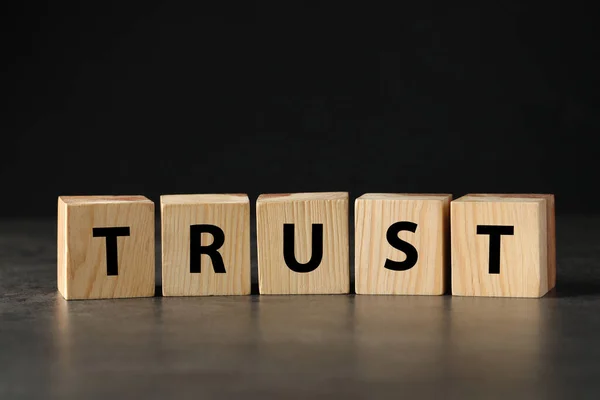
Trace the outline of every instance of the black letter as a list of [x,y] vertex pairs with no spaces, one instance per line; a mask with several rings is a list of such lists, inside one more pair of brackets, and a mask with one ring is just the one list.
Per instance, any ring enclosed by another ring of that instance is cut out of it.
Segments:
[[416,232],[417,226],[414,222],[402,221],[393,224],[388,228],[386,236],[388,242],[396,249],[404,252],[407,256],[404,261],[398,262],[387,259],[384,265],[384,268],[395,271],[404,271],[408,270],[414,266],[418,259],[418,253],[415,247],[399,238],[398,235],[400,231],[405,231]]
[[307,273],[316,269],[321,263],[323,255],[323,224],[312,224],[312,252],[310,260],[304,264],[300,264],[295,257],[295,245],[294,224],[284,224],[284,234],[283,238],[284,246],[284,259],[287,265],[292,271],[300,273]]
[[477,225],[477,235],[490,235],[489,252],[489,274],[500,274],[500,255],[501,235],[514,235],[514,226],[509,226],[481,225]]
[[[225,237],[223,230],[216,226],[206,224],[190,225],[190,273],[201,273],[200,254],[207,254],[211,259],[215,273],[226,273],[222,257],[218,250],[224,243]],[[214,238],[212,245],[204,246],[201,245],[201,233],[210,233]]]
[[118,262],[117,239],[118,236],[130,236],[130,227],[109,227],[107,228],[93,228],[93,237],[106,237],[106,255],[107,275],[110,276],[118,275]]

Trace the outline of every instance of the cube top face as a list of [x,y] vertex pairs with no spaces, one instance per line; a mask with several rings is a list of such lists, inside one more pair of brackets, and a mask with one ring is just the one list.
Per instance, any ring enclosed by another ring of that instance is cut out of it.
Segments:
[[311,193],[293,193],[271,194],[263,194],[258,197],[257,203],[278,202],[305,201],[316,201],[337,200],[348,201],[348,192],[313,192]]
[[90,299],[144,297],[153,296],[155,288],[154,215],[154,203],[142,196],[61,196],[58,200],[58,233],[57,276],[59,292],[67,299]]
[[445,202],[452,199],[452,194],[433,194],[399,193],[368,193],[363,195],[355,200],[398,200],[421,200],[434,201],[436,200]]
[[161,196],[161,205],[181,205],[214,204],[237,203],[249,203],[249,197],[245,194],[184,194],[180,195],[165,195]]
[[162,278],[163,296],[250,295],[250,203],[247,195],[215,194],[202,194],[200,195],[177,195],[161,196],[162,240]]
[[[375,193],[362,195],[355,202],[355,281],[357,294],[416,295],[440,295],[445,292],[448,263],[447,251],[449,244],[448,216],[452,194],[379,194]],[[392,246],[388,240],[388,234],[398,238],[415,249],[416,260],[408,261],[408,254]],[[399,224],[412,224],[413,232],[404,228],[398,231],[393,228]]]
[[[260,294],[330,294],[349,293],[350,284],[348,223],[348,193],[300,193],[283,195],[262,195],[257,200],[257,235],[259,288]],[[301,269],[292,270],[290,265],[295,262],[304,265],[314,265],[309,271],[297,272]],[[284,255],[286,246],[291,251]]]
[[112,195],[104,196],[59,196],[59,201],[66,204],[71,205],[79,205],[84,206],[94,204],[110,204],[133,203],[144,203],[153,204],[151,200],[150,200],[144,196],[138,195],[122,196],[124,195],[110,196]]
[[539,202],[540,200],[554,203],[554,195],[550,194],[485,194],[468,194],[453,201],[456,202]]
[[541,297],[554,287],[556,274],[555,245],[554,196],[530,194],[470,194],[451,202],[452,274],[452,295],[504,297]]

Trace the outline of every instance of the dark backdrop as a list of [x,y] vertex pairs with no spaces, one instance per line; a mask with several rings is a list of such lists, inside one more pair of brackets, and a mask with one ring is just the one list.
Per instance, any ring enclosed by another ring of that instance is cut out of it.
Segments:
[[391,2],[390,7],[322,2],[190,2],[186,4],[147,1],[142,7],[117,3],[98,3],[75,6],[26,2],[3,12],[4,67],[3,87],[0,215],[55,215],[58,194],[144,194],[156,201],[162,193],[248,192],[253,198],[263,192],[329,191],[348,190],[354,197],[365,192],[450,192],[458,196],[468,192],[549,192],[557,194],[558,212],[593,212],[597,170],[595,136],[599,134],[597,26],[593,11],[567,3],[489,2],[463,7],[447,1]]

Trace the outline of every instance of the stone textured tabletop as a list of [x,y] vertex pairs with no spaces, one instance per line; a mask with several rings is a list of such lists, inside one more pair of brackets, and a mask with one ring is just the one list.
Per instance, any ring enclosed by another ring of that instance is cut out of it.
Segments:
[[[65,301],[56,291],[56,220],[2,220],[0,224],[0,398],[108,399],[113,398],[169,399],[340,398],[351,399],[396,398],[525,398],[599,398],[600,388],[600,216],[559,216],[557,220],[558,240],[558,287],[542,299],[516,299],[441,297],[327,295],[317,296],[258,296],[187,298],[154,298],[117,300]],[[256,263],[253,243],[253,281],[256,285]]]

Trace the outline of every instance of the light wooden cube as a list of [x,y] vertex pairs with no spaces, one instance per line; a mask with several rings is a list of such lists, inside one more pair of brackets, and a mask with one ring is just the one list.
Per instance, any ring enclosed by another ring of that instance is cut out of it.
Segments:
[[[449,213],[452,194],[384,194],[374,193],[361,196],[355,202],[355,288],[357,294],[416,295],[443,295],[446,289],[447,273],[449,266]],[[398,238],[405,243],[397,243]],[[387,237],[393,238],[391,243]]]
[[[257,203],[257,233],[259,290],[261,294],[336,294],[349,293],[350,285],[348,222],[348,193],[342,192],[323,193],[272,194],[259,196]],[[322,233],[322,240],[315,242],[314,237],[319,238]],[[284,231],[286,231],[286,241],[284,244]]]
[[153,296],[155,291],[155,226],[154,203],[143,196],[59,196],[58,201],[57,270],[58,290],[65,299],[92,299],[146,297]]
[[[515,194],[469,194],[451,202],[452,283],[452,295],[468,296],[515,297],[542,297],[556,285],[555,209],[554,211],[554,195]],[[501,228],[489,228],[489,226],[500,226]],[[490,229],[495,230],[490,234]]]
[[246,194],[199,194],[195,195],[161,195],[162,239],[162,286],[163,296],[249,295],[251,290],[250,275],[250,241],[249,200]]

